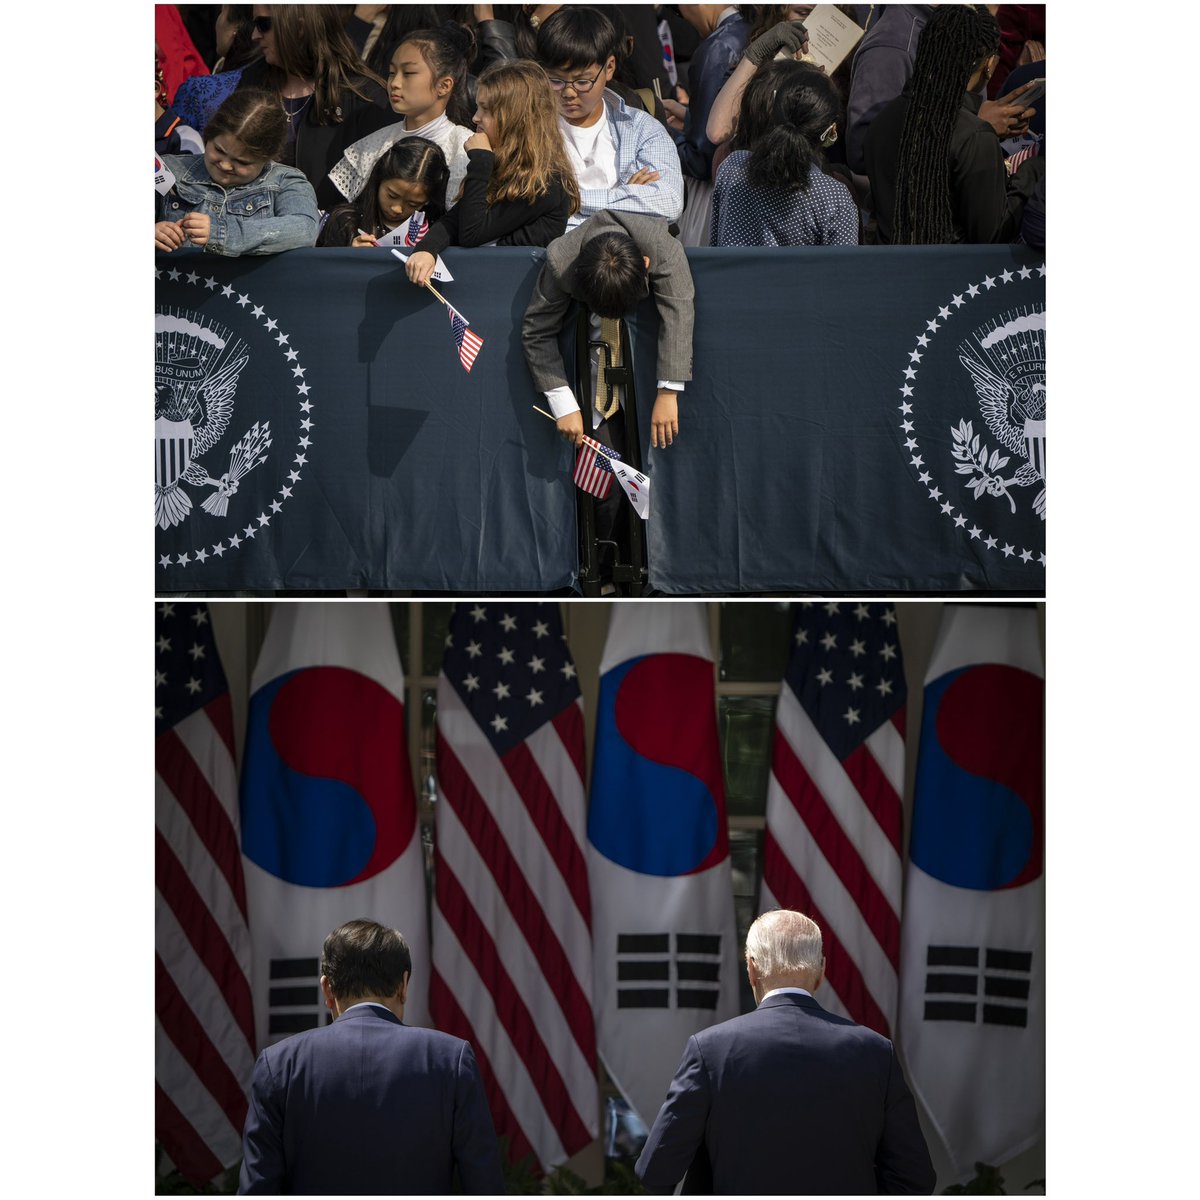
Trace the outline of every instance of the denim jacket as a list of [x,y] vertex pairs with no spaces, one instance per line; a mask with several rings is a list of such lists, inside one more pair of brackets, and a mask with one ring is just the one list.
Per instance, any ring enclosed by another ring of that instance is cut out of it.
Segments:
[[267,254],[314,245],[318,231],[319,217],[314,189],[300,171],[271,161],[256,179],[228,190],[215,183],[208,174],[202,155],[166,155],[161,159],[174,175],[177,182],[167,194],[156,194],[156,221],[175,221],[194,211],[209,215],[212,229],[204,251],[222,255]]

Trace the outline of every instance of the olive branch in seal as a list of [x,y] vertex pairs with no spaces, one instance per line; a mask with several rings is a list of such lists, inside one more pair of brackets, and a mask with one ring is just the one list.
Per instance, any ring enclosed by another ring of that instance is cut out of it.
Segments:
[[992,496],[1003,496],[1008,500],[1012,512],[1016,513],[1016,504],[1008,489],[1013,480],[1002,478],[999,472],[1010,460],[1009,456],[1002,456],[999,449],[989,452],[988,447],[981,444],[981,436],[973,433],[973,423],[961,419],[957,428],[950,429],[954,443],[952,454],[956,462],[955,473],[972,476],[963,485],[972,489],[974,498],[978,499],[985,491]]

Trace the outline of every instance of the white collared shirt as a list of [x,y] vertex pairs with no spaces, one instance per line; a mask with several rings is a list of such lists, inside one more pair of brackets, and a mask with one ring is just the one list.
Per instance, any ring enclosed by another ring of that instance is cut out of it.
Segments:
[[799,994],[813,998],[811,992],[803,988],[797,987],[782,987],[773,989],[765,994],[760,1004],[768,998],[772,996],[783,994]]

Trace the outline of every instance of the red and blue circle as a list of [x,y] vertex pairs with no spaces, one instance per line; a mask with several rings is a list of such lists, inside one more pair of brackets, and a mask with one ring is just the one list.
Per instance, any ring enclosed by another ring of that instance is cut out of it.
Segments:
[[656,654],[630,659],[604,674],[601,681],[588,829],[589,840],[606,858],[635,872],[658,876],[676,876],[704,871],[725,859],[729,852],[722,769],[713,702],[712,662],[698,656],[679,654]]
[[416,832],[417,816],[406,751],[403,703],[375,680],[347,668],[323,666],[289,672],[261,687],[251,699],[241,790],[242,841],[244,854],[260,868],[289,883],[322,888],[359,884],[386,869],[406,850]]
[[1003,664],[981,664],[949,672],[926,686],[909,857],[922,871],[946,883],[971,890],[991,891],[1015,888],[1042,877],[1044,857],[1044,681],[1032,673]]

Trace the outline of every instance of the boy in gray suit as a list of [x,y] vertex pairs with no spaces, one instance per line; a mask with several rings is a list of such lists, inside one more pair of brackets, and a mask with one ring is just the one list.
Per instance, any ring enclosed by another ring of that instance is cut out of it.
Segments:
[[[551,243],[523,321],[523,346],[534,384],[544,393],[561,435],[578,448],[584,442],[584,417],[567,377],[559,345],[559,334],[573,299],[581,302],[591,315],[591,380],[596,399],[589,434],[624,458],[627,450],[621,408],[625,401],[623,384],[607,377],[611,369],[619,380],[628,364],[622,363],[619,320],[633,312],[648,293],[654,296],[660,319],[657,358],[657,392],[651,415],[651,445],[656,448],[669,447],[679,432],[678,395],[692,376],[692,335],[694,315],[694,287],[683,246],[668,232],[666,219],[634,213],[605,210]],[[610,540],[619,504],[619,491],[615,489],[596,506],[597,534],[602,542]],[[596,343],[608,343],[607,351]]]

